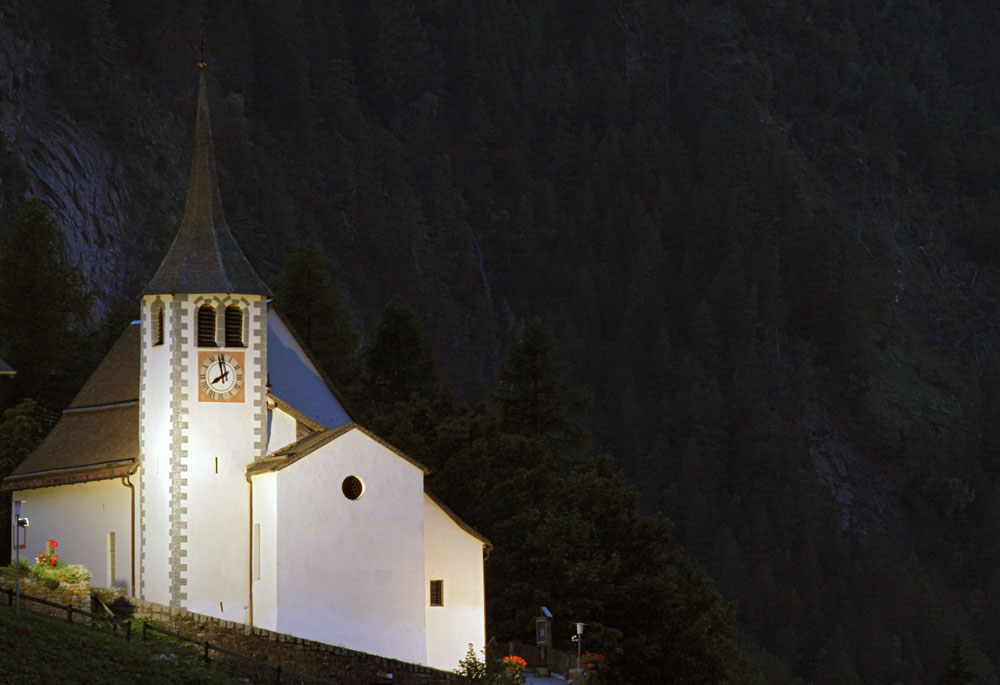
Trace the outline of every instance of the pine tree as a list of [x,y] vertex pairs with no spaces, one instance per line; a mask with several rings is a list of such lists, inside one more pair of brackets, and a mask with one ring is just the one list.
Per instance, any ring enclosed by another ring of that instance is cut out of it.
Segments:
[[429,400],[435,393],[438,386],[438,378],[435,361],[420,323],[412,309],[399,296],[388,303],[382,313],[374,338],[364,352],[364,399],[372,405],[376,413],[386,413],[397,403],[407,403],[413,395]]
[[963,647],[963,642],[960,636],[956,636],[955,640],[949,652],[949,655],[944,668],[939,678],[940,685],[965,685],[974,681],[976,677],[969,669],[966,661],[962,653]]
[[[30,399],[26,399],[3,412],[3,419],[0,423],[0,481],[16,468],[30,453],[41,439],[39,423],[35,416],[36,402]],[[0,566],[9,564],[11,526],[0,526]],[[11,507],[11,496],[0,497],[0,520],[10,521],[12,516]]]
[[590,399],[587,394],[568,383],[568,366],[557,360],[555,338],[539,319],[534,319],[509,347],[498,376],[493,395],[503,429],[510,433],[543,440],[550,449],[562,455],[575,453],[584,448],[589,441],[589,432],[584,423],[583,413],[589,407]]
[[286,316],[293,327],[339,389],[349,393],[359,383],[359,335],[351,323],[350,316],[342,301],[339,291],[331,275],[330,266],[315,242],[306,240],[293,247],[286,257],[282,271],[274,282],[276,304],[279,311]]
[[70,399],[69,395],[76,390],[64,378],[67,367],[76,353],[82,330],[90,315],[91,299],[80,269],[67,262],[64,238],[44,203],[37,199],[26,200],[0,232],[0,357],[17,369],[18,374],[7,389],[6,398],[30,396],[49,406],[59,406]]

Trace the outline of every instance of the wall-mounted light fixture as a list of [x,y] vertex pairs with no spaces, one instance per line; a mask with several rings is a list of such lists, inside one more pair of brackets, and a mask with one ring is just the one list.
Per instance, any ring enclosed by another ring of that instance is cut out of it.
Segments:
[[20,614],[20,549],[26,546],[26,529],[29,525],[28,517],[22,516],[22,506],[27,500],[14,500],[14,543],[16,555],[15,571],[16,599],[16,615]]

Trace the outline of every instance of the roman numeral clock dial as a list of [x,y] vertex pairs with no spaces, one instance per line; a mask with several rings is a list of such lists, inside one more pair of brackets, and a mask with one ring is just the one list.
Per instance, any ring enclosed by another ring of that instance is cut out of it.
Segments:
[[243,368],[244,356],[243,352],[226,352],[204,351],[199,353],[199,401],[228,402],[242,402],[244,398],[244,372]]

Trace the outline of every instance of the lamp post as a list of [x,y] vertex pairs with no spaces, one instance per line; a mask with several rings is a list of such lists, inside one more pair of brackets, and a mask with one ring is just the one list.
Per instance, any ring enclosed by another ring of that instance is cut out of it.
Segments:
[[15,615],[19,615],[20,611],[20,572],[19,553],[22,546],[21,540],[25,533],[21,530],[28,526],[28,519],[21,516],[22,504],[27,500],[14,500],[14,543],[16,555],[15,571],[16,601]]
[[581,667],[581,654],[582,636],[584,629],[585,624],[581,622],[576,622],[576,632],[577,630],[576,640],[578,648],[578,657],[577,668],[580,669]]

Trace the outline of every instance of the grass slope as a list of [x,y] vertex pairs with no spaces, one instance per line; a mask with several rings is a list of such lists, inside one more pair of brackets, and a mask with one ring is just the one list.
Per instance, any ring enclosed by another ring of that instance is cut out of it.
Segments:
[[0,607],[0,682],[34,683],[39,682],[114,683],[152,682],[163,683],[233,683],[229,676],[203,665],[196,654],[158,642],[135,640],[131,642],[79,625],[69,625],[56,619],[35,615],[24,611],[18,616],[5,605]]

